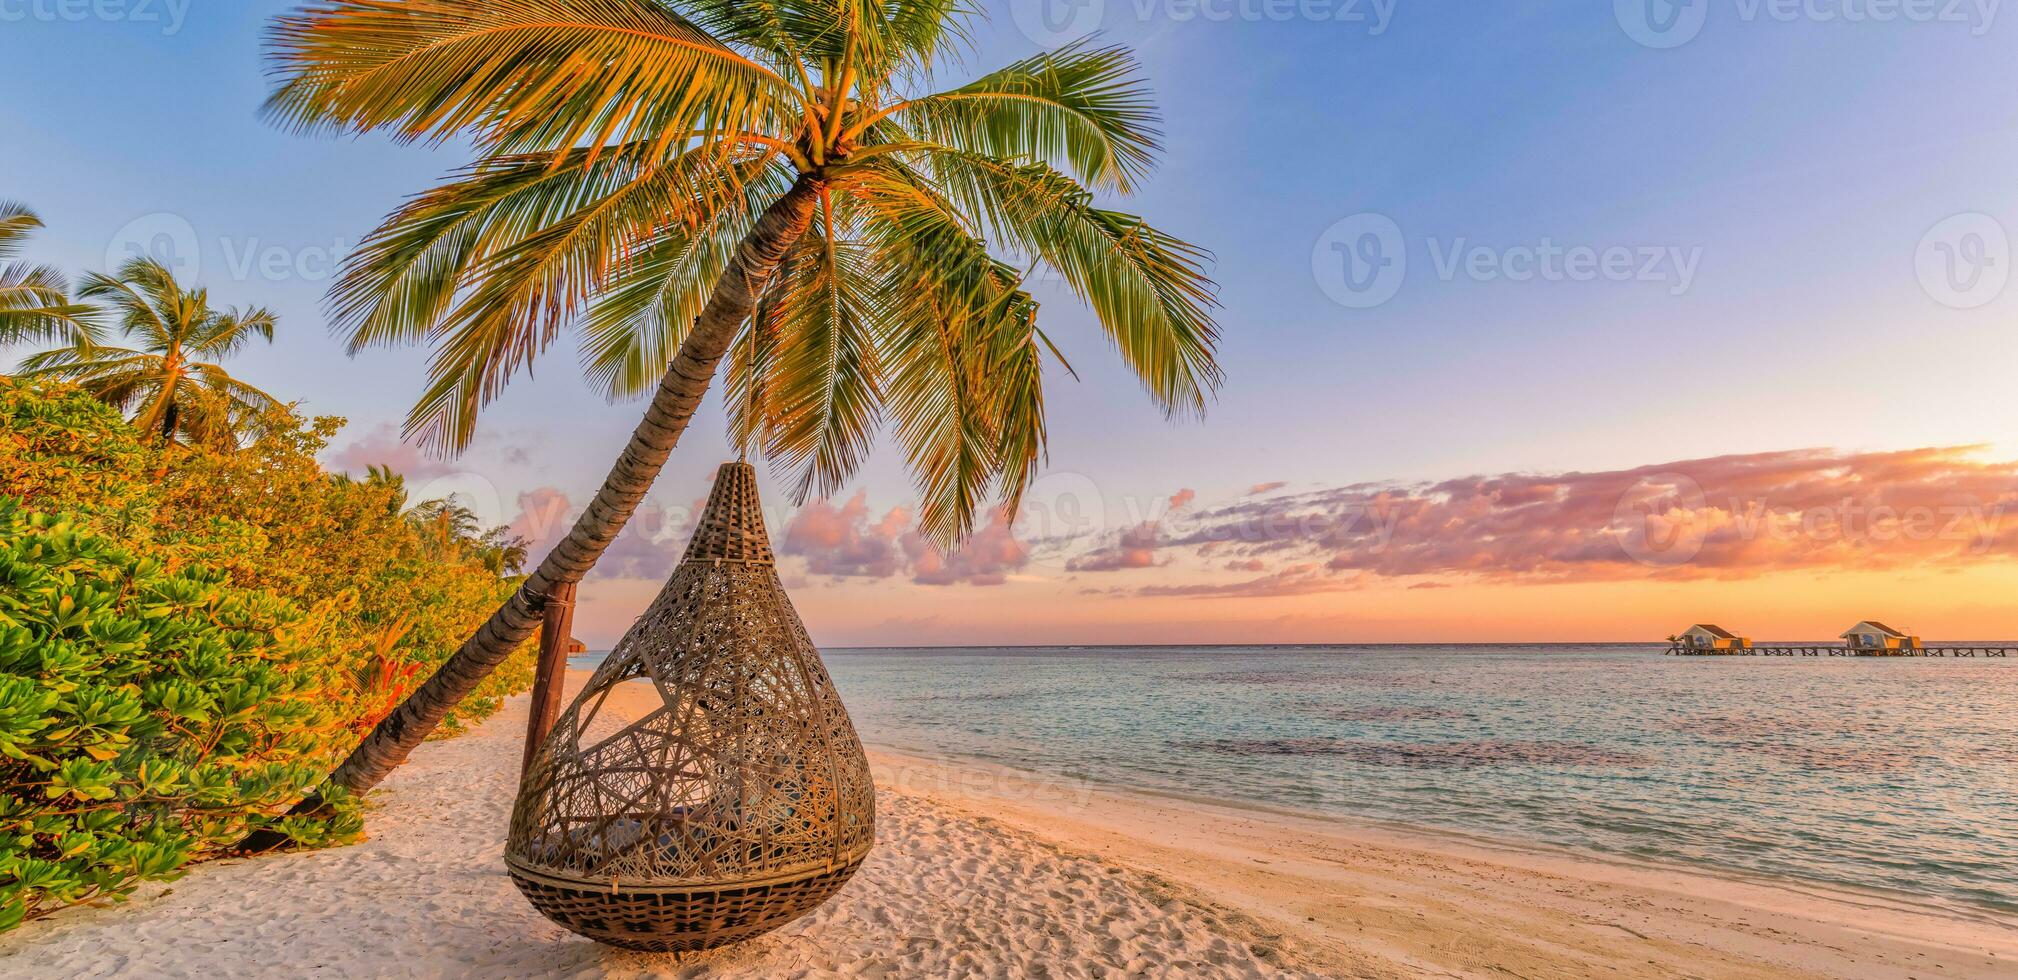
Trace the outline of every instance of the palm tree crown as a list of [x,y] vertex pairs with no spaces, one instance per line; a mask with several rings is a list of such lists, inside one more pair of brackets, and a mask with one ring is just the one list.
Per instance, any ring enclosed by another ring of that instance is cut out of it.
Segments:
[[90,308],[69,302],[69,287],[63,276],[53,268],[12,261],[19,253],[29,234],[43,226],[38,215],[16,202],[0,201],[0,343],[34,340],[74,341],[96,336]]
[[948,90],[929,89],[978,12],[969,0],[803,0],[758,4],[728,0],[324,0],[276,23],[271,48],[284,79],[268,110],[301,129],[387,130],[406,140],[475,139],[481,157],[451,180],[401,206],[352,256],[331,298],[337,329],[354,351],[373,344],[431,344],[431,384],[409,417],[408,432],[441,451],[467,446],[480,409],[568,329],[579,329],[585,374],[612,399],[649,393],[767,217],[799,208],[810,220],[780,223],[775,269],[748,275],[756,299],[726,356],[732,436],[791,468],[799,497],[837,490],[887,422],[918,477],[923,528],[945,543],[963,536],[991,493],[1013,509],[1045,450],[1041,353],[1049,348],[1024,278],[1042,264],[1089,305],[1120,356],[1166,413],[1200,413],[1217,381],[1213,292],[1202,251],[1095,201],[1096,194],[1130,194],[1158,159],[1157,119],[1133,57],[1124,49],[1076,44],[1012,64]]
[[245,436],[259,433],[267,416],[283,406],[272,396],[232,376],[216,362],[236,354],[256,337],[271,342],[277,317],[265,309],[217,311],[209,306],[207,290],[182,288],[168,269],[152,259],[131,260],[114,275],[91,274],[77,291],[80,299],[106,301],[124,336],[137,346],[121,347],[83,340],[29,357],[23,364],[27,373],[71,379],[100,400],[133,413],[135,427],[157,433],[164,439],[222,447],[236,447]]

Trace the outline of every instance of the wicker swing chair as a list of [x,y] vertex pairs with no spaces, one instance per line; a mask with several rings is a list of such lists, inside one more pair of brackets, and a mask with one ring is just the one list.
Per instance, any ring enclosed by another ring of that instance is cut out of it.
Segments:
[[[874,790],[864,751],[847,714],[776,573],[758,502],[754,468],[737,462],[723,466],[691,545],[665,588],[556,722],[520,788],[505,858],[513,881],[544,915],[575,932],[612,946],[653,951],[694,951],[750,939],[810,912],[845,885],[873,844]],[[594,722],[613,688],[628,682],[658,698],[655,710],[617,730]]]

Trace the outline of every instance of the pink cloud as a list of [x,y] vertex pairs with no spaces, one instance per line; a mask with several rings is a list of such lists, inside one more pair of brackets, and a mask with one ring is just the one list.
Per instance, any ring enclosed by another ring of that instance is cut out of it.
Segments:
[[1982,461],[1978,446],[1874,453],[1805,450],[1707,458],[1612,471],[1478,476],[1425,485],[1363,484],[1230,504],[1164,524],[1162,547],[1231,552],[1246,558],[1280,554],[1322,561],[1328,570],[1392,577],[1447,575],[1547,581],[1704,577],[1743,578],[1792,569],[1875,568],[1954,564],[2018,555],[2018,462]]
[[1248,598],[1278,597],[1344,591],[1357,587],[1356,578],[1333,575],[1317,563],[1291,565],[1271,575],[1231,583],[1148,586],[1138,590],[1137,595],[1148,597]]
[[1029,560],[1029,549],[1014,537],[1009,515],[997,508],[987,525],[969,537],[957,551],[947,554],[915,532],[907,533],[903,540],[904,549],[911,562],[911,575],[916,583],[928,585],[964,584],[994,586],[1005,584],[1009,575],[1025,567]]
[[383,422],[335,450],[325,453],[323,461],[330,469],[361,476],[373,465],[387,467],[411,482],[420,482],[460,472],[460,467],[450,462],[432,458],[401,439],[398,426]]
[[[1105,572],[1158,567],[1157,551],[1161,537],[1160,521],[1152,518],[1122,531],[1112,544],[1096,548],[1067,562],[1068,571]],[[1183,488],[1168,498],[1164,516],[1183,512],[1197,500],[1196,490]]]
[[806,504],[787,524],[779,553],[806,558],[809,573],[839,577],[887,578],[900,573],[906,559],[899,543],[911,520],[905,508],[894,508],[873,524],[869,519],[865,492],[858,492],[843,506],[837,509],[825,500]]
[[1115,544],[1097,549],[1069,561],[1067,570],[1089,572],[1106,572],[1154,567],[1158,564],[1156,554],[1160,525],[1155,521],[1148,521],[1122,532]]
[[[592,578],[661,580],[670,575],[698,521],[698,516],[706,502],[699,499],[685,510],[657,507],[649,500],[640,507],[590,572]],[[582,513],[568,495],[555,487],[540,487],[517,496],[518,513],[509,524],[513,533],[529,541],[529,551],[534,561],[540,560],[569,533]]]
[[1247,492],[1247,496],[1257,496],[1273,492],[1287,486],[1287,482],[1267,482],[1254,484]]
[[1008,576],[1028,566],[1030,550],[1016,538],[1006,515],[999,510],[957,550],[946,554],[914,529],[910,509],[895,507],[879,518],[872,517],[865,493],[859,492],[839,508],[824,500],[805,505],[786,525],[779,554],[804,559],[808,573],[818,576],[879,579],[906,576],[918,584],[996,586],[1006,584]]

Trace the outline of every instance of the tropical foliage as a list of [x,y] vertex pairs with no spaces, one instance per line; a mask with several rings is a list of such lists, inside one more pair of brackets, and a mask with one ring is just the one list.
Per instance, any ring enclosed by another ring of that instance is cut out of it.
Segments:
[[275,414],[280,405],[274,397],[233,376],[217,362],[233,356],[256,338],[271,342],[276,324],[274,313],[264,309],[218,311],[210,307],[207,290],[185,288],[166,267],[151,259],[134,259],[112,276],[94,273],[86,277],[78,293],[80,299],[106,302],[124,335],[135,347],[112,346],[86,339],[29,357],[23,364],[25,373],[69,379],[110,405],[133,412],[133,424],[168,441],[176,440],[217,448],[234,448]]
[[[141,880],[164,878],[262,828],[309,846],[347,839],[356,833],[355,809],[339,791],[313,819],[280,815],[457,645],[516,584],[492,570],[501,536],[408,514],[405,488],[389,471],[358,481],[326,473],[314,460],[341,422],[279,415],[264,422],[260,439],[236,451],[163,445],[78,388],[0,378],[0,585],[0,923],[126,892]],[[450,732],[495,710],[502,698],[531,685],[531,651],[520,651],[449,718]]]
[[94,335],[95,323],[91,309],[69,301],[67,280],[55,269],[15,261],[32,230],[43,227],[38,215],[16,202],[0,201],[0,344],[31,340],[51,340],[68,343]]
[[351,840],[362,828],[356,809],[340,801],[319,819],[273,816],[321,778],[343,727],[341,678],[322,668],[328,653],[312,644],[323,631],[292,604],[269,593],[232,587],[221,574],[193,568],[173,572],[64,516],[26,513],[0,499],[0,782],[0,930],[73,903],[123,896],[144,880],[172,880],[191,859],[234,842],[252,829],[273,828],[308,846]]

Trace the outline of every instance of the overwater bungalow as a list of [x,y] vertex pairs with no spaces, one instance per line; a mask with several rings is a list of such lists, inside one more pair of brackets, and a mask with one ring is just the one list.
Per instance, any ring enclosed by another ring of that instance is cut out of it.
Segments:
[[1677,635],[1677,643],[1685,648],[1694,651],[1743,650],[1752,648],[1753,644],[1751,639],[1734,634],[1716,625],[1697,624]]
[[1889,652],[1916,651],[1925,648],[1922,639],[1877,621],[1862,621],[1840,636],[1854,650],[1872,655],[1883,655]]

